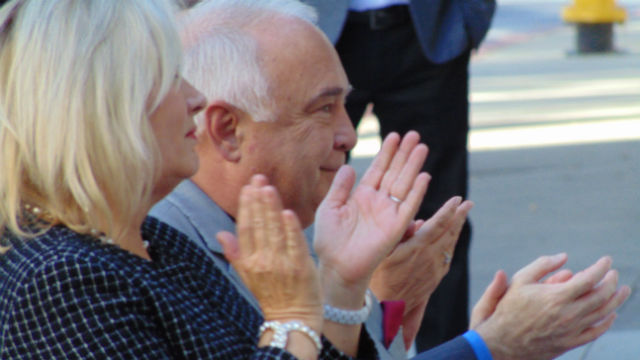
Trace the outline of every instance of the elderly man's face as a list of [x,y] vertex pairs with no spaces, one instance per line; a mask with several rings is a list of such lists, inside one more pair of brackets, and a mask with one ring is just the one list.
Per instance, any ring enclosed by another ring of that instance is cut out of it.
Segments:
[[282,197],[285,207],[295,210],[304,226],[311,225],[316,209],[326,194],[338,168],[345,163],[346,153],[355,146],[356,135],[344,107],[345,99],[350,87],[345,73],[332,45],[314,28],[307,24],[297,21],[286,23],[286,29],[267,30],[263,38],[263,62],[276,106],[274,121],[251,123],[246,134],[247,153],[253,172],[267,175],[271,183],[276,186]]

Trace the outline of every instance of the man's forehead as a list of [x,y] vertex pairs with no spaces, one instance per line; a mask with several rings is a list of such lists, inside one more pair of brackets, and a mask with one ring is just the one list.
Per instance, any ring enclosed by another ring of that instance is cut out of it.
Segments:
[[289,67],[283,62],[276,65],[275,71],[268,76],[270,81],[270,87],[274,94],[278,94],[279,100],[288,103],[296,103],[296,106],[306,106],[318,101],[320,101],[330,98],[344,98],[351,92],[352,88],[339,62],[329,56],[321,54],[315,63],[312,59],[306,59],[303,63],[291,61]]
[[[284,17],[280,17],[272,20],[270,28],[261,28],[255,34],[259,44],[260,60],[264,68],[272,93],[277,96],[277,101],[291,105],[306,107],[316,101],[333,97],[344,97],[352,90],[333,46],[318,28],[301,20]],[[276,23],[283,26],[272,26]]]

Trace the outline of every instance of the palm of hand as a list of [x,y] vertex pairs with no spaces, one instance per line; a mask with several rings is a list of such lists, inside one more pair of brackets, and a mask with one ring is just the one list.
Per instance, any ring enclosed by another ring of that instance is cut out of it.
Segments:
[[329,263],[332,268],[339,273],[345,282],[350,283],[369,276],[384,257],[390,252],[400,239],[410,220],[400,209],[400,205],[391,200],[389,196],[367,185],[359,185],[349,199],[342,205],[323,202],[317,212],[316,223],[315,249],[325,264]]
[[419,143],[419,135],[410,131],[401,141],[397,134],[390,134],[384,141],[380,152],[362,178],[355,191],[351,192],[356,177],[353,169],[347,166],[340,169],[335,177],[328,194],[322,202],[316,215],[316,234],[314,240],[314,245],[322,267],[330,269],[347,285],[357,284],[367,286],[371,275],[382,259],[388,255],[401,238],[415,214],[426,190],[429,177],[426,173],[419,173],[426,157],[427,147]]

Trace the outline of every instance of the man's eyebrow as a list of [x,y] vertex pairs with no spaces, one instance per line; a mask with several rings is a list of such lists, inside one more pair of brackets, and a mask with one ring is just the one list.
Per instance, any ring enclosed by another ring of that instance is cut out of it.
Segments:
[[320,99],[322,98],[329,97],[340,96],[344,94],[345,96],[349,94],[354,88],[350,85],[346,88],[337,86],[335,87],[329,87],[321,90],[319,94],[313,97],[307,104],[307,106],[310,106]]

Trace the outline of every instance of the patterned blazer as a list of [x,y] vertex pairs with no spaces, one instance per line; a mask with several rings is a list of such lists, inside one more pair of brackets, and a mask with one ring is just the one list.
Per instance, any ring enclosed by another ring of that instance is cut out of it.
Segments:
[[[257,347],[258,329],[263,320],[262,316],[239,295],[234,287],[201,250],[175,229],[153,218],[146,218],[142,230],[143,238],[150,242],[148,251],[153,261],[148,261],[112,245],[102,244],[94,238],[72,232],[68,228],[59,226],[34,239],[25,240],[10,236],[0,239],[1,244],[12,248],[0,258],[0,359],[234,359],[244,358],[267,359],[294,359],[291,354],[281,349],[269,347]],[[363,332],[359,354],[364,358],[377,357],[371,339]],[[348,359],[323,338],[322,359]]]
[[[451,60],[466,51],[478,47],[489,28],[496,4],[495,0],[411,0],[409,5],[414,26],[425,56],[434,63],[441,63]],[[348,10],[349,0],[301,0],[317,8],[319,19],[318,25],[327,35],[334,44],[338,39],[345,21]]]

